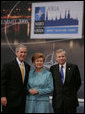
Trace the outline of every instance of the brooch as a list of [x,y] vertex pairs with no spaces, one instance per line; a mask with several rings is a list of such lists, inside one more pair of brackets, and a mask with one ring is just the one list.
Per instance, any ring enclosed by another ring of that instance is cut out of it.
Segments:
[[69,68],[68,68],[69,70],[71,69]]

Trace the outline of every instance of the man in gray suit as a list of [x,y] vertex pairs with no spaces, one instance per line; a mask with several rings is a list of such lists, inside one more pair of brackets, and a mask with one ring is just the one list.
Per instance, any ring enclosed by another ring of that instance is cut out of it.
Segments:
[[62,49],[58,49],[56,52],[56,60],[58,63],[58,64],[51,66],[50,70],[52,74],[54,83],[54,87],[53,98],[52,102],[53,108],[55,113],[76,113],[76,108],[79,104],[78,103],[77,93],[80,87],[81,83],[80,73],[77,65],[66,62],[66,51]]
[[[27,54],[27,50],[26,46],[25,46],[21,44],[17,46],[16,49],[16,58],[8,63],[4,65],[1,73],[1,96],[2,112],[5,113],[24,113],[25,109],[25,104],[26,94],[26,90],[28,78],[28,73],[29,75],[30,66],[23,60],[25,59]],[[22,73],[20,69],[21,67],[21,62],[23,65],[23,76],[22,78]]]

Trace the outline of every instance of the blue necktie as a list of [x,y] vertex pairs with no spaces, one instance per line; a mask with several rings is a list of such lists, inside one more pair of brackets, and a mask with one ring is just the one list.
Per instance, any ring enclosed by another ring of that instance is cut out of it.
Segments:
[[61,66],[61,72],[60,70],[62,82],[64,83],[64,75],[63,70],[63,66]]

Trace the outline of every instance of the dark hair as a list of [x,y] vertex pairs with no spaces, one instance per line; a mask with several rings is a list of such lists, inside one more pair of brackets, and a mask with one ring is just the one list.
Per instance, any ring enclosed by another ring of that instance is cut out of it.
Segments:
[[32,61],[33,63],[36,59],[41,58],[43,58],[43,61],[45,61],[45,58],[43,54],[41,53],[35,53],[32,57]]

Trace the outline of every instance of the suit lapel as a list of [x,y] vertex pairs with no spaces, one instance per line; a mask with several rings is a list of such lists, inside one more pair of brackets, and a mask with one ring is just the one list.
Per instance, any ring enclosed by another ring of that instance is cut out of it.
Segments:
[[27,84],[29,73],[30,69],[30,65],[29,67],[24,61],[25,69],[25,75],[24,84]]
[[[66,77],[65,75],[65,80],[64,84],[70,81],[71,79],[71,65],[68,63],[66,63],[66,75],[65,73]],[[63,84],[61,79],[61,75],[59,69],[59,64],[57,64],[54,69],[54,76],[55,80],[57,80],[62,84]]]
[[14,61],[17,74],[17,78],[22,84],[23,82],[22,81],[22,77],[20,69],[18,64],[15,58],[15,61]]
[[24,61],[25,69],[25,75],[24,84],[25,82],[28,78],[28,74],[26,73],[28,73],[28,69],[26,64],[25,63]]
[[57,64],[55,68],[55,72],[54,70],[55,76],[55,80],[57,80],[62,83],[61,76],[59,69],[59,64]]
[[66,66],[66,74],[65,79],[65,83],[70,81],[71,77],[70,73],[71,75],[71,68],[70,64],[67,63]]

